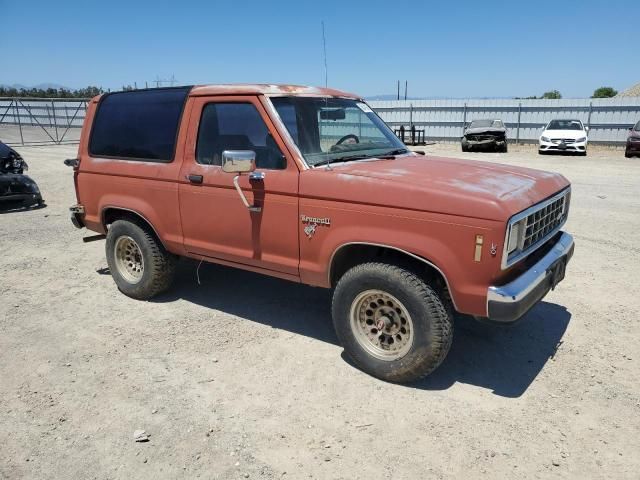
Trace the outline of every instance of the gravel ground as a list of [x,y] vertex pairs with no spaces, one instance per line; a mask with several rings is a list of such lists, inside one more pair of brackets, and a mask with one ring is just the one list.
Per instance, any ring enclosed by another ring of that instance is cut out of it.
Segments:
[[[592,148],[588,157],[538,156],[531,147],[512,148],[509,154],[461,153],[455,144],[423,147],[429,153],[495,161],[559,171],[573,182],[572,211],[566,229],[576,237],[576,252],[564,282],[514,328],[500,328],[462,321],[457,324],[452,350],[443,365],[425,381],[406,386],[388,384],[365,375],[350,365],[336,341],[330,319],[330,292],[212,265],[201,265],[199,285],[194,261],[181,261],[175,288],[152,303],[135,301],[118,292],[106,268],[104,242],[82,243],[83,232],[71,227],[66,209],[74,202],[72,173],[61,161],[75,155],[75,147],[22,147],[22,152],[49,205],[44,209],[0,214],[0,295],[0,478],[256,478],[260,479],[491,478],[637,478],[640,470],[640,335],[637,324],[640,314],[640,159],[624,160],[621,150]],[[132,434],[140,428],[150,435],[149,442],[135,443]]]

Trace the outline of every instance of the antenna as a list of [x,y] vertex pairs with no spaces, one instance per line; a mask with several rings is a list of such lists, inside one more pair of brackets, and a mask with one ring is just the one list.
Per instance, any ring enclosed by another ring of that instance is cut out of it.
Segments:
[[324,56],[324,69],[325,85],[325,89],[328,85],[327,59],[326,48],[326,43],[325,30],[324,21],[321,21],[322,29],[323,52]]

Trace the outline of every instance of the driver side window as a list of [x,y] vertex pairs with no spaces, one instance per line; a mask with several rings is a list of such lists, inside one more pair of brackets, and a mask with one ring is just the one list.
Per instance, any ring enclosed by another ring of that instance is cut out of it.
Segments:
[[256,167],[263,169],[286,169],[286,160],[255,106],[250,103],[210,103],[204,107],[201,117],[196,148],[196,161],[201,164],[222,166],[222,151],[227,150],[253,150],[256,154]]

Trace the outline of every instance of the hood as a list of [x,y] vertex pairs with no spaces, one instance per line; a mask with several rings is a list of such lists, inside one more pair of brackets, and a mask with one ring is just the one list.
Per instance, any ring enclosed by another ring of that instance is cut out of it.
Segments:
[[506,128],[486,127],[478,127],[476,128],[470,128],[466,129],[464,133],[465,135],[474,134],[502,134],[506,133]]
[[546,130],[541,134],[551,139],[560,138],[576,139],[587,136],[586,130]]
[[321,167],[303,172],[300,188],[302,195],[344,202],[376,204],[404,209],[425,211],[502,221],[519,212],[547,198],[568,186],[569,182],[560,174],[525,168],[478,161],[416,155],[406,155],[387,160],[359,161],[333,165],[331,170]]

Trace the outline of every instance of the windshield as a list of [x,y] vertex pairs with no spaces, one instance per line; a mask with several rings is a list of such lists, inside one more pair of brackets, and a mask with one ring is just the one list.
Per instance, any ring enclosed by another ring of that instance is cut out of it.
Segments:
[[492,120],[489,119],[485,120],[476,120],[472,121],[469,127],[470,128],[484,128],[489,127],[502,128],[503,126],[502,122],[499,120]]
[[271,101],[291,136],[309,165],[314,166],[326,162],[356,160],[386,155],[393,155],[408,152],[403,144],[377,115],[365,103],[350,99],[309,97],[272,97]]
[[582,123],[578,120],[553,120],[548,124],[547,130],[583,130]]

